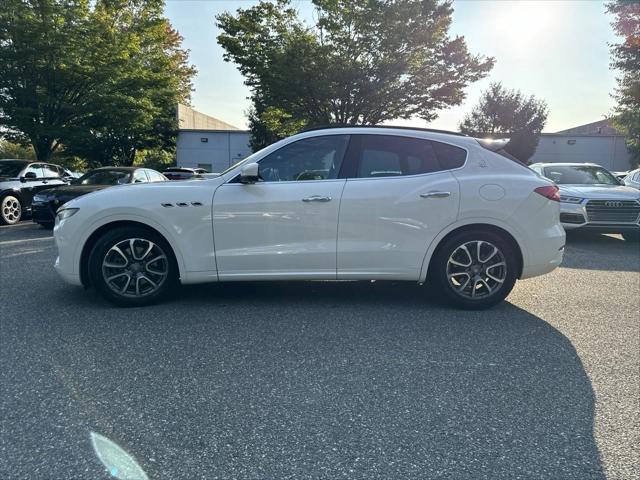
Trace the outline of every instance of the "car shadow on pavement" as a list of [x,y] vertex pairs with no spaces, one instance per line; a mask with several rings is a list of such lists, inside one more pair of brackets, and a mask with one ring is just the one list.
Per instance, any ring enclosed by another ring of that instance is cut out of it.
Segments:
[[[489,311],[467,312],[438,306],[424,299],[424,288],[398,283],[318,282],[249,283],[187,287],[178,300],[152,307],[142,323],[137,310],[111,309],[110,327],[91,322],[91,342],[101,342],[101,328],[136,337],[135,348],[121,344],[117,359],[104,355],[102,368],[120,371],[112,388],[131,389],[133,399],[156,392],[148,402],[126,402],[118,408],[142,412],[149,431],[162,432],[161,438],[120,428],[120,439],[129,437],[137,458],[152,477],[189,478],[188,466],[197,463],[208,478],[321,478],[576,479],[605,479],[593,434],[594,392],[578,355],[567,338],[543,320],[507,302]],[[105,416],[122,416],[104,399],[95,399],[106,406]],[[99,391],[111,391],[102,378]],[[130,372],[118,367],[122,361],[130,365]],[[145,338],[138,338],[136,330],[144,328]],[[158,391],[156,385],[173,385]],[[153,454],[155,463],[144,460]],[[140,445],[141,436],[150,444]]]
[[568,232],[567,237],[565,255],[561,267],[582,269],[616,271],[640,271],[640,243],[623,240],[621,236],[600,234],[589,232]]

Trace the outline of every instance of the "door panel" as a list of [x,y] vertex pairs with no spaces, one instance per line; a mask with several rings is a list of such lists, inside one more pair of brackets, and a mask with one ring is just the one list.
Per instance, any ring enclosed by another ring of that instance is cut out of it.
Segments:
[[458,213],[459,189],[458,183],[450,172],[441,172],[428,175],[366,179],[348,179],[341,200],[338,234],[338,279],[383,278],[409,280],[417,280],[427,247],[441,230],[456,219]]
[[345,182],[342,178],[332,180],[280,182],[263,182],[247,185],[236,183],[225,184],[218,188],[214,196],[213,221],[216,260],[220,279],[229,280],[236,278],[264,278],[275,277],[292,279],[303,278],[336,279],[336,236],[340,198]]
[[459,184],[449,170],[463,166],[467,151],[455,146],[409,136],[383,134],[353,135],[349,158],[353,177],[347,180],[341,201],[338,231],[338,279],[379,278],[417,280],[427,248],[438,233],[457,218],[459,203]]

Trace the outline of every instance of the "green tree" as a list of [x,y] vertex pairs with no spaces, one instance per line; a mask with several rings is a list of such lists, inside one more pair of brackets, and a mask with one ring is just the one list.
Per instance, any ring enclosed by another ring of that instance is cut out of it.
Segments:
[[465,117],[459,125],[460,132],[477,137],[507,137],[511,140],[505,147],[505,151],[525,163],[535,152],[541,132],[545,125],[548,114],[548,109],[545,102],[537,99],[533,96],[527,97],[518,91],[504,88],[501,83],[492,83],[487,90],[483,92],[478,104]]
[[175,145],[175,137],[177,130],[176,107],[178,103],[188,103],[192,87],[191,81],[196,69],[188,64],[188,52],[181,48],[182,38],[163,15],[164,2],[160,0],[97,0],[92,17],[93,25],[97,32],[95,37],[98,42],[97,52],[107,54],[94,60],[102,79],[90,104],[91,114],[84,119],[84,133],[75,137],[68,147],[70,153],[87,158],[92,165],[101,164],[133,165],[138,150],[172,149]]
[[627,147],[632,156],[630,160],[632,168],[640,163],[640,2],[618,0],[607,3],[607,11],[616,16],[612,24],[616,35],[623,37],[623,42],[610,45],[612,58],[611,66],[619,70],[621,74],[617,80],[617,88],[614,96],[617,102],[612,120],[613,125],[619,130],[625,134]]
[[469,54],[463,37],[450,38],[448,34],[452,12],[451,1],[417,0],[313,0],[317,20],[311,25],[304,23],[288,0],[278,0],[273,3],[263,1],[253,7],[219,15],[216,23],[222,31],[217,40],[225,50],[225,60],[235,62],[251,90],[252,107],[250,119],[254,148],[261,147],[283,136],[295,127],[334,124],[378,124],[391,119],[418,117],[427,120],[436,118],[437,110],[461,103],[465,96],[464,89],[469,83],[484,77],[494,64],[493,59]]
[[188,103],[195,69],[188,65],[187,52],[180,48],[181,38],[162,15],[164,2],[159,0],[29,0],[4,0],[8,7],[0,9],[0,65],[7,65],[7,74],[0,75],[0,125],[5,125],[12,139],[32,144],[40,160],[47,160],[63,144],[66,155],[86,158],[91,165],[112,164],[132,165],[137,150],[168,147],[174,145],[176,126],[175,109],[178,102]]
[[88,1],[20,0],[3,0],[0,10],[0,63],[2,70],[0,77],[0,125],[7,129],[5,136],[19,143],[32,145],[39,160],[48,160],[60,146],[62,138],[72,135],[85,112],[93,91],[95,69],[85,61],[92,47],[87,38],[88,19],[90,14]]

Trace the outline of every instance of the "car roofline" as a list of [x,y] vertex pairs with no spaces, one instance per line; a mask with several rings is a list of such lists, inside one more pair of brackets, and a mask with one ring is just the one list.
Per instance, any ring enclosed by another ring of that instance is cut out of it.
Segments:
[[329,125],[306,128],[296,133],[305,133],[325,130],[348,129],[378,129],[401,130],[425,132],[444,134],[470,138],[469,136],[460,132],[445,130],[428,128],[405,126],[383,125],[358,125],[339,124],[335,125]]

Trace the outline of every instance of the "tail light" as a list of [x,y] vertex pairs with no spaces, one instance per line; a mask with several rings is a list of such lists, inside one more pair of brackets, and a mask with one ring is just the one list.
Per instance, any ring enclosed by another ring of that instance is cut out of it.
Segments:
[[559,187],[555,185],[545,186],[537,187],[534,191],[550,200],[558,202],[560,201]]

